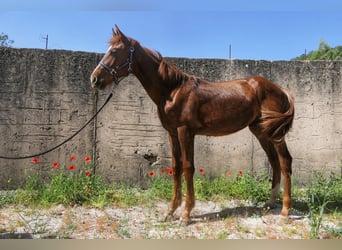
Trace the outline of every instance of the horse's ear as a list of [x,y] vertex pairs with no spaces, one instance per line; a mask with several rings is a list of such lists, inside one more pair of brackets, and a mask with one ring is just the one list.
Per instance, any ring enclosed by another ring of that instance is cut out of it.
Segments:
[[113,27],[112,30],[113,37],[117,36],[116,35],[116,33]]
[[120,29],[119,29],[118,25],[115,24],[116,32],[116,34],[118,34],[122,36],[124,36],[124,35]]
[[128,39],[119,28],[116,24],[115,26],[116,30],[116,34],[121,36],[121,37],[124,41],[128,42]]

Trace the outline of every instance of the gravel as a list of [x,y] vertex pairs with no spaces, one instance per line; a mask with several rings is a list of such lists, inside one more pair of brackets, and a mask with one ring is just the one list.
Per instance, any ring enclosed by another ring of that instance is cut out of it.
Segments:
[[[21,207],[5,207],[0,209],[0,238],[57,239],[71,238],[76,239],[307,239],[310,235],[310,219],[305,215],[294,212],[288,217],[279,216],[281,205],[270,211],[246,201],[234,201],[220,202],[198,201],[192,213],[192,223],[187,226],[181,226],[178,220],[181,209],[176,210],[175,221],[162,222],[163,216],[167,210],[169,204],[161,200],[150,205],[121,208],[117,207],[107,207],[102,209],[79,206],[67,207],[60,205],[47,209],[37,209]],[[341,222],[331,216],[324,216],[320,232],[320,238],[331,238],[331,231],[341,230]]]

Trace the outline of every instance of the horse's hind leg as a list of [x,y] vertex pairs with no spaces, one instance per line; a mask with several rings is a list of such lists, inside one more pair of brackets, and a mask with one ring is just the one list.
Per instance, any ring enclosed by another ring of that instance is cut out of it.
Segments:
[[272,189],[271,193],[270,200],[266,203],[268,207],[274,208],[276,199],[279,198],[280,187],[281,175],[280,165],[277,152],[272,141],[264,136],[260,135],[260,131],[255,127],[250,126],[251,131],[256,137],[259,141],[267,156],[269,161],[272,168],[273,177],[272,178]]
[[271,197],[269,203],[271,207],[274,205],[275,201],[279,196],[281,172],[284,178],[284,190],[283,205],[281,215],[288,216],[288,211],[291,206],[291,178],[292,170],[291,166],[292,162],[292,158],[287,148],[285,140],[275,141],[262,133],[260,127],[256,125],[250,127],[250,129],[253,133],[258,139],[262,147],[266,153],[269,161],[272,167],[273,172],[272,187]]
[[284,139],[280,142],[274,144],[277,152],[281,169],[284,179],[284,188],[283,205],[281,213],[281,215],[286,216],[288,215],[289,210],[291,206],[291,180],[292,168],[291,166],[292,162],[292,158],[288,150],[285,140]]

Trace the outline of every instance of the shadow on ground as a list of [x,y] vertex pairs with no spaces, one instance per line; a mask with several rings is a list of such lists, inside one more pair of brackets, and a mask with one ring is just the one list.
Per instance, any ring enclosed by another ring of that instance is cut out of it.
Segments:
[[[195,220],[194,223],[198,220],[207,220],[211,221],[220,220],[230,217],[239,217],[246,218],[254,216],[278,215],[280,214],[282,206],[281,202],[278,202],[274,208],[269,208],[257,206],[241,206],[230,208],[225,208],[218,212],[213,212],[191,216]],[[294,202],[293,207],[290,211],[289,218],[292,219],[301,219],[307,216],[309,212],[308,206],[304,203],[298,202]]]

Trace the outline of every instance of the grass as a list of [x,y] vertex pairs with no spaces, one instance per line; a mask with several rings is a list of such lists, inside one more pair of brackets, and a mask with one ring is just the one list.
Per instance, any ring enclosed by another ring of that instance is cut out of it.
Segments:
[[[86,176],[82,170],[78,173],[69,174],[61,171],[53,175],[47,181],[42,181],[37,174],[27,176],[24,186],[14,192],[10,192],[1,196],[0,201],[0,206],[13,204],[17,205],[34,206],[45,206],[49,207],[58,204],[70,206],[77,204],[86,206],[103,207],[109,205],[113,205],[123,207],[146,204],[158,200],[171,200],[172,196],[173,184],[172,176],[158,176],[151,178],[150,187],[146,190],[120,183],[110,185],[103,182],[101,178],[97,176]],[[196,199],[206,201],[204,200],[220,201],[230,199],[251,200],[254,202],[263,202],[267,200],[269,196],[270,183],[264,175],[253,177],[251,174],[247,173],[233,178],[228,178],[223,176],[212,179],[208,177],[195,177],[194,182]],[[185,183],[183,183],[183,193],[185,193]]]
[[[162,175],[150,177],[150,184],[147,190],[121,183],[109,184],[105,183],[99,176],[94,176],[87,174],[87,169],[80,170],[82,171],[69,173],[62,170],[53,173],[46,180],[42,180],[38,174],[27,175],[23,187],[18,189],[14,192],[9,192],[5,193],[0,196],[0,207],[7,205],[44,206],[50,207],[57,204],[70,205],[81,205],[99,207],[103,207],[109,205],[124,207],[147,204],[161,199],[169,201],[172,197],[173,184],[173,180],[172,176]],[[206,201],[206,200],[217,201],[234,199],[241,200],[249,200],[256,203],[268,201],[270,193],[270,185],[269,177],[265,174],[256,175],[247,172],[236,176],[223,176],[212,178],[205,176],[195,176],[194,183],[196,199]],[[342,203],[342,178],[332,174],[326,177],[319,173],[314,173],[309,184],[305,189],[293,188],[293,197],[301,210],[312,210],[315,208],[324,206],[324,212],[340,212]],[[185,183],[183,183],[183,193],[185,193]]]
[[[66,171],[61,169],[55,170],[44,180],[37,174],[27,175],[23,187],[12,192],[7,192],[0,195],[0,207],[12,205],[19,205],[35,207],[51,207],[58,204],[69,206],[78,205],[101,208],[109,206],[127,207],[145,205],[152,206],[158,200],[171,200],[173,187],[173,174],[150,174],[150,181],[148,190],[119,183],[107,184],[98,176],[91,174],[90,168],[87,164],[78,171]],[[342,178],[334,174],[326,176],[321,173],[315,172],[306,188],[293,187],[294,209],[298,210],[309,216],[311,229],[310,238],[319,238],[322,230],[328,231],[332,238],[342,238],[342,228],[325,228],[323,223],[323,215],[329,213],[334,220],[341,221],[342,215]],[[241,200],[247,200],[257,203],[268,201],[270,193],[270,185],[269,177],[265,174],[239,173],[235,176],[229,175],[224,175],[214,178],[207,177],[202,170],[200,175],[195,176],[194,181],[196,199],[201,200],[221,201],[234,199]],[[185,183],[183,183],[183,193],[185,193]]]
[[[310,233],[310,238],[315,239],[319,238],[319,233],[322,226],[323,216],[325,212],[333,212],[341,209],[342,199],[342,182],[341,177],[337,177],[336,175],[332,174],[327,178],[320,172],[315,172],[311,178],[311,184],[306,191],[307,193],[306,199],[309,210],[310,224],[311,228]],[[341,231],[342,233],[341,227],[337,232],[342,236]],[[334,230],[333,234],[336,234],[336,230]]]

